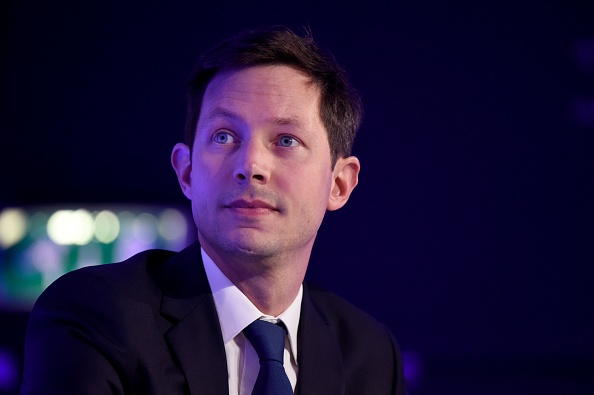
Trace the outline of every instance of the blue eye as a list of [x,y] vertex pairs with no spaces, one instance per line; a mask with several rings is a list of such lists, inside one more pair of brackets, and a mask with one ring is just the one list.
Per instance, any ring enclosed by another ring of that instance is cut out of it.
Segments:
[[213,136],[213,140],[215,143],[222,144],[230,144],[234,143],[235,138],[232,134],[226,131],[219,131]]
[[292,147],[299,146],[300,142],[295,138],[287,135],[288,136],[281,136],[278,142],[279,145],[283,147]]

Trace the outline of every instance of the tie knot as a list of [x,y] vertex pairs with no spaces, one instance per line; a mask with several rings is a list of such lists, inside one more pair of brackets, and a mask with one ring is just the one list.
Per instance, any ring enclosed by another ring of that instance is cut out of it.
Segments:
[[257,353],[260,360],[274,360],[283,363],[283,359],[286,331],[283,327],[263,320],[255,320],[242,331],[254,348]]

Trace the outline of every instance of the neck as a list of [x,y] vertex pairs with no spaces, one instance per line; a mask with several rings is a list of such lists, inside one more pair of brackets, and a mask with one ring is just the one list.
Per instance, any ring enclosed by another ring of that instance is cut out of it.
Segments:
[[201,240],[202,247],[209,256],[219,268],[229,279],[262,313],[276,317],[286,310],[296,297],[305,275],[311,252],[311,248],[306,249],[302,254],[285,254],[265,258],[246,255],[228,254],[222,253]]
[[228,276],[230,279],[262,313],[272,316],[277,317],[287,309],[294,300],[303,281],[304,274],[286,275],[276,273],[264,276],[257,276],[245,279],[236,278],[234,279]]

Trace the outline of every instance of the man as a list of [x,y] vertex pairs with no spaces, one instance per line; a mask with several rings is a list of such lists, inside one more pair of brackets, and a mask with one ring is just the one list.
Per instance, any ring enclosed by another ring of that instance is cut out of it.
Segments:
[[[343,207],[357,183],[360,164],[350,153],[360,119],[359,100],[339,66],[310,39],[300,37],[284,28],[241,33],[202,56],[189,86],[186,144],[176,144],[170,157],[184,195],[190,199],[199,242],[176,254],[164,251],[146,251],[121,263],[82,269],[63,276],[45,291],[34,307],[27,334],[23,394],[284,394],[405,394],[400,354],[389,331],[338,297],[302,285],[311,251],[325,212]],[[269,336],[257,337],[252,329],[262,327],[280,334],[280,358],[274,362],[262,356],[262,342],[268,344]],[[282,388],[260,392],[274,381]]]

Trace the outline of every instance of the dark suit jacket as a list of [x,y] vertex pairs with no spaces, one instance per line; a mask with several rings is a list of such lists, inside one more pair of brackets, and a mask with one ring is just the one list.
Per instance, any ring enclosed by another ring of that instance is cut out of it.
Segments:
[[[227,369],[223,342],[214,302],[201,260],[199,244],[194,244],[179,253],[157,250],[143,252],[121,263],[84,268],[62,276],[42,294],[35,305],[28,325],[22,394],[190,394],[219,395],[228,394]],[[405,394],[400,352],[389,331],[367,315],[336,296],[305,287],[298,336],[298,373],[297,394],[327,395],[340,394]]]

